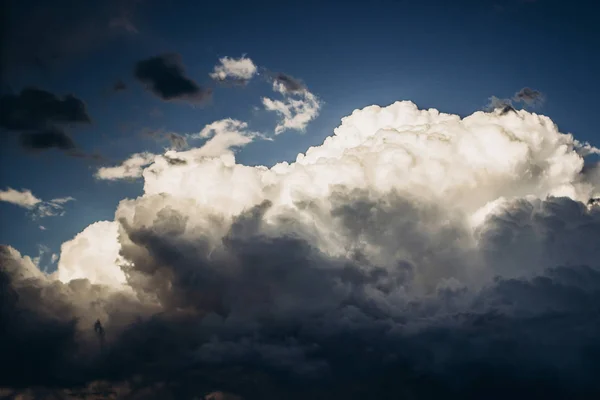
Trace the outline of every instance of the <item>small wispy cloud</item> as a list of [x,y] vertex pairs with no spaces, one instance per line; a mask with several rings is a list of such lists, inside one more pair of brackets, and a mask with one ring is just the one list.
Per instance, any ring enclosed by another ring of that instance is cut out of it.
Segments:
[[[44,201],[37,197],[28,189],[16,190],[10,187],[5,190],[0,190],[0,201],[7,202],[18,206],[27,209],[30,217],[35,220],[42,218],[54,216],[63,216],[66,212],[63,206],[67,203],[75,200],[72,196],[53,199],[48,201]],[[40,230],[46,230],[46,227],[40,225]]]
[[157,155],[147,152],[133,154],[119,165],[111,167],[102,167],[96,172],[95,177],[101,180],[110,180],[133,179],[141,178],[144,168],[153,162],[156,156]]
[[266,110],[276,112],[281,118],[275,129],[276,136],[287,130],[293,130],[304,131],[307,125],[319,115],[321,104],[320,100],[312,93],[308,89],[301,81],[291,76],[282,73],[278,73],[273,78],[273,90],[283,95],[283,100],[276,100],[266,97],[262,97],[262,103]]
[[486,111],[496,111],[501,113],[499,114],[505,114],[511,111],[516,111],[515,103],[520,103],[523,108],[541,106],[545,101],[545,96],[541,91],[527,87],[524,87],[518,91],[510,98],[500,98],[495,96],[491,96],[488,103],[485,108]]

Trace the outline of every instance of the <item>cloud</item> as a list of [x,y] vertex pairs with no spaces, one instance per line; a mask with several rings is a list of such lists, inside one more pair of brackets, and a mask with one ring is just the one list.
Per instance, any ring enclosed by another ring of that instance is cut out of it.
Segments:
[[273,78],[273,86],[274,90],[279,92],[283,94],[290,93],[295,93],[304,92],[306,89],[305,85],[299,80],[289,75],[282,73],[277,73]]
[[185,72],[180,55],[173,53],[168,53],[136,62],[134,73],[135,77],[157,96],[163,100],[172,100],[177,99],[195,102],[203,102],[209,99],[212,94],[212,90],[201,87],[191,79],[185,76]]
[[117,80],[113,86],[113,91],[117,92],[124,91],[127,89],[127,85],[121,80]]
[[190,139],[208,139],[201,148],[197,150],[197,154],[206,157],[219,157],[228,154],[232,154],[232,148],[245,146],[253,141],[257,137],[261,135],[259,133],[248,131],[248,124],[241,121],[228,118],[214,122],[205,126],[198,134],[190,135]]
[[[314,398],[463,398],[506,397],[589,398],[600,391],[596,358],[600,351],[596,303],[600,300],[600,207],[589,200],[600,196],[597,166],[585,166],[582,145],[572,135],[561,133],[551,119],[519,109],[509,113],[477,112],[464,118],[432,109],[421,110],[411,102],[397,102],[386,107],[370,106],[349,114],[322,144],[272,168],[237,164],[230,147],[248,140],[248,126],[237,120],[215,121],[195,136],[208,141],[203,148],[166,152],[143,170],[144,195],[120,201],[114,220],[92,225],[62,247],[57,273],[43,275],[28,257],[7,246],[1,249],[3,311],[0,349],[8,361],[0,365],[0,385],[16,389],[46,387],[52,390],[83,390],[98,381],[114,392],[125,387],[185,399],[221,390],[247,399]],[[102,356],[91,326],[99,317],[106,330],[106,346]],[[222,135],[216,150],[206,144]],[[165,157],[187,161],[173,166]],[[36,342],[39,355],[29,349]]]
[[526,87],[513,94],[515,95],[510,99],[499,98],[491,95],[489,104],[484,108],[488,111],[496,111],[503,115],[516,110],[513,101],[516,103],[520,103],[525,107],[534,107],[542,105],[545,100],[545,96],[540,91]]
[[262,98],[262,103],[266,110],[275,112],[283,119],[277,125],[275,129],[275,134],[277,135],[289,129],[304,131],[309,123],[318,116],[321,106],[321,101],[304,86],[301,82],[290,76],[279,73],[273,79],[273,90],[280,93],[284,96],[284,100],[275,100],[265,97]]
[[25,208],[31,209],[43,201],[33,195],[31,191],[27,189],[20,191],[10,188],[5,189],[7,190],[0,190],[0,201],[8,202]]
[[[169,139],[173,144],[172,149],[168,150],[162,155],[158,155],[146,152],[134,154],[118,166],[99,168],[95,175],[97,179],[106,180],[135,179],[141,178],[146,170],[151,174],[157,173],[157,169],[172,166],[182,166],[187,164],[198,159],[216,157],[231,163],[235,163],[234,149],[245,146],[257,138],[267,139],[262,134],[248,130],[248,124],[240,120],[228,119],[219,120],[205,126],[199,133],[185,136],[173,133],[152,132],[152,134]],[[186,152],[177,152],[175,148],[187,147],[187,140],[193,140],[204,139],[204,144],[199,148],[195,148]]]
[[0,201],[8,202],[24,208],[28,209],[30,217],[35,220],[46,217],[55,216],[65,216],[64,203],[76,200],[72,197],[58,198],[47,201],[43,201],[32,194],[32,192],[28,189],[23,189],[20,191],[10,188],[5,189],[7,190],[0,190]]
[[141,177],[143,169],[154,161],[156,155],[146,152],[142,153],[138,153],[134,154],[127,159],[120,165],[112,167],[100,167],[95,175],[96,179],[107,180],[132,179]]
[[12,94],[6,94],[0,97],[1,112],[0,113],[0,127],[11,130],[32,130],[45,128],[48,124],[75,123],[91,123],[85,104],[79,99],[70,94],[61,98],[47,91],[31,87],[22,90],[18,95]]
[[61,150],[73,150],[77,147],[72,138],[62,131],[53,129],[31,133],[26,132],[19,135],[19,143],[23,148],[31,150],[44,150],[54,148]]
[[136,21],[136,10],[143,1],[135,0],[109,0],[97,3],[77,2],[70,0],[57,0],[50,5],[42,1],[34,1],[27,4],[15,3],[11,5],[5,24],[6,28],[3,43],[2,61],[10,72],[31,66],[48,69],[82,56],[115,39],[137,32]]
[[257,72],[257,68],[251,59],[244,56],[237,58],[223,57],[219,59],[219,64],[215,66],[213,72],[209,74],[212,79],[220,81],[225,81],[230,80],[244,84],[248,82]]
[[155,130],[144,129],[142,132],[143,135],[153,138],[158,141],[161,142],[167,141],[169,144],[169,149],[177,150],[179,151],[187,149],[188,145],[187,138],[183,135],[173,132],[165,131],[161,129]]
[[542,104],[545,100],[545,96],[539,91],[528,87],[525,87],[520,90],[513,96],[513,100],[517,102],[521,102],[528,106],[534,106]]
[[38,204],[35,208],[30,214],[31,218],[35,220],[41,218],[57,216],[63,216],[67,213],[64,209],[64,204],[71,201],[74,201],[75,199],[71,197],[55,199],[44,202]]
[[490,100],[488,104],[485,108],[486,111],[496,111],[502,115],[506,114],[510,112],[517,112],[513,105],[511,99],[505,99],[499,98],[495,96],[492,96],[488,99]]
[[63,127],[72,124],[90,124],[91,120],[84,102],[72,95],[66,95],[61,98],[45,90],[30,87],[24,89],[18,94],[6,94],[0,97],[0,127],[10,132],[20,133],[19,142],[23,148],[35,150],[42,150],[52,148],[57,148],[61,150],[73,150],[76,146],[72,139],[65,133]]

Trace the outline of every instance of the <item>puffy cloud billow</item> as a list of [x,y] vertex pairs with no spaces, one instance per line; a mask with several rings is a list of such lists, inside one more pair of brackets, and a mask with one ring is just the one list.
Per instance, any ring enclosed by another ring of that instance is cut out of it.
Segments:
[[[522,110],[508,113],[478,112],[465,118],[418,108],[411,102],[398,102],[386,107],[371,106],[351,113],[322,145],[310,148],[292,163],[253,167],[236,163],[233,152],[168,151],[168,157],[186,161],[175,165],[158,155],[142,171],[144,195],[120,202],[113,221],[97,222],[63,245],[56,273],[43,275],[28,257],[7,246],[2,249],[2,314],[0,387],[64,395],[145,398],[201,398],[215,395],[246,399],[387,398],[593,398],[600,393],[598,358],[600,282],[600,205],[590,199],[600,197],[599,164],[584,164],[584,156],[597,150],[560,132],[551,119]],[[236,120],[223,120],[204,131],[204,139],[230,133],[224,147],[244,144],[246,127]],[[106,338],[95,337],[92,324],[100,318]]]

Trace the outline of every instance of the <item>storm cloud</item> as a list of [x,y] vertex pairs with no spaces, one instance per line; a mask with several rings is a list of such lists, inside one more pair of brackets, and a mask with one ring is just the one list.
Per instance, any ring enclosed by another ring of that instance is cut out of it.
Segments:
[[[92,398],[93,386],[109,392],[160,398],[201,398],[219,390],[247,399],[362,398],[437,398],[443,396],[466,398],[592,398],[600,393],[597,381],[600,325],[596,305],[600,299],[600,207],[590,200],[600,196],[600,184],[592,173],[584,173],[583,145],[559,130],[549,118],[519,110],[505,114],[477,112],[465,118],[433,110],[421,110],[409,102],[398,102],[386,107],[370,106],[344,118],[332,136],[289,163],[252,167],[237,163],[233,152],[167,151],[164,156],[181,158],[187,162],[176,166],[157,156],[142,168],[144,195],[120,201],[114,220],[96,223],[63,245],[56,274],[43,275],[27,257],[6,246],[2,251],[3,341],[9,360],[0,372],[0,385],[15,391],[38,387],[64,394],[67,390]],[[35,375],[20,373],[35,356],[20,340],[42,343]],[[106,349],[101,350],[92,328],[98,318],[106,332]],[[206,136],[231,128],[234,120],[212,125]]]

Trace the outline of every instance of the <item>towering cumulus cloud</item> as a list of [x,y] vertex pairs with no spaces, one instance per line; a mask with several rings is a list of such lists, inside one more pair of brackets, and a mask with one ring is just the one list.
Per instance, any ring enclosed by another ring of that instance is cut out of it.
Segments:
[[[60,388],[84,396],[100,386],[109,393],[152,393],[160,398],[199,398],[219,390],[247,399],[362,398],[592,398],[600,392],[598,382],[600,274],[600,206],[589,200],[600,196],[599,166],[583,162],[594,148],[558,131],[551,119],[525,111],[476,113],[465,118],[418,108],[411,102],[398,102],[386,107],[371,106],[351,113],[322,145],[310,148],[293,163],[281,163],[270,168],[239,165],[231,152],[171,151],[168,155],[186,161],[175,166],[159,156],[143,171],[144,195],[121,201],[113,221],[91,226],[63,247],[56,276],[45,276],[12,248],[3,249],[3,321],[8,321],[0,345],[8,357],[0,372],[0,386]],[[226,146],[243,144],[242,126],[231,120],[214,125],[204,136],[230,131]],[[37,338],[46,344],[36,365],[40,374],[20,374],[35,357],[21,342]],[[106,333],[106,345],[101,352],[91,332],[94,319],[100,318]]]

